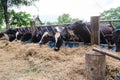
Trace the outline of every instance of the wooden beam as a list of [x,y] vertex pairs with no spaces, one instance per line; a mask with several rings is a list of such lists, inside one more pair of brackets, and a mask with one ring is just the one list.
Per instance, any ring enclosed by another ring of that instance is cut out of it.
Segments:
[[95,51],[105,55],[107,55],[116,59],[120,60],[120,56],[113,54],[109,52],[103,51],[102,49],[94,48],[93,47],[93,51]]
[[31,21],[30,23],[31,27],[30,29],[31,29],[32,36],[35,32],[35,21]]
[[91,17],[91,45],[95,44],[99,45],[100,43],[100,32],[99,27],[100,19],[99,21],[100,17],[98,16],[95,16]]

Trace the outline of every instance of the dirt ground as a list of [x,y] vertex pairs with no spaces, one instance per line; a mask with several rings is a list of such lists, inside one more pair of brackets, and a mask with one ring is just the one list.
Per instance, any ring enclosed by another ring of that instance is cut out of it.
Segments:
[[[97,46],[83,46],[81,45],[80,47],[72,48],[62,47],[60,51],[58,52],[56,52],[47,45],[40,46],[37,44],[29,43],[31,44],[25,44],[21,42],[10,42],[3,40],[4,41],[0,41],[0,80],[85,80],[85,53],[88,52],[93,52],[92,49],[94,47],[99,47]],[[120,61],[112,58],[110,57],[106,57],[107,62],[106,71],[106,80],[114,80],[114,77],[118,75],[120,75]],[[108,51],[113,53],[119,55],[120,53],[116,53],[115,51],[109,50]]]

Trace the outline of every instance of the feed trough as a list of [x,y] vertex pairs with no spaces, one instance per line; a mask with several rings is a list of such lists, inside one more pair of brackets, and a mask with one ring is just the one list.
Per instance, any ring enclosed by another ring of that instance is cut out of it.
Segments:
[[[107,49],[108,47],[108,45],[106,44],[101,44],[100,47],[102,49]],[[116,47],[112,45],[112,46],[111,50],[115,51],[116,49]]]
[[119,30],[120,30],[120,26],[118,26],[114,29]]
[[120,76],[116,76],[115,79],[116,80],[120,80]]
[[[62,46],[65,46],[71,48],[75,47],[79,47],[82,43],[83,42],[79,43],[81,42],[63,42]],[[51,48],[55,47],[55,42],[49,41],[48,44],[49,47]]]

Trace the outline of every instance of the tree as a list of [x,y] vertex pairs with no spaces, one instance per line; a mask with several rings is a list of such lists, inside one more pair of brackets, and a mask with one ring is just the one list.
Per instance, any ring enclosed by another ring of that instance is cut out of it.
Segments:
[[77,18],[71,18],[69,14],[65,14],[65,12],[63,15],[59,16],[58,17],[56,22],[52,22],[48,21],[47,23],[48,25],[53,24],[64,24],[74,22],[80,20]]
[[0,29],[1,29],[4,22],[3,23],[4,18],[2,14],[2,10],[0,8]]
[[31,20],[33,20],[29,17],[31,17],[31,15],[26,13],[27,12],[20,12],[16,13],[13,9],[10,13],[10,19],[11,17],[10,24],[13,28],[14,27],[27,26],[29,25]]
[[[101,20],[107,20],[120,19],[120,7],[116,7],[118,8],[112,8],[108,10],[107,10],[100,14]],[[115,26],[120,25],[120,23],[116,22],[114,22],[113,25]]]
[[28,6],[32,5],[34,2],[35,1],[39,1],[37,0],[0,0],[0,8],[3,12],[2,15],[3,13],[6,25],[6,29],[9,29],[10,27],[10,23],[9,19],[10,19],[9,13],[9,9],[13,7],[13,6],[16,7],[14,6],[18,7],[23,5]]
[[35,22],[36,27],[37,26],[44,25],[44,24],[39,17],[39,15],[38,15],[34,18]]
[[71,18],[69,14],[64,14],[60,16],[56,19],[58,20],[57,23],[58,24],[63,24],[73,22],[79,20],[78,18]]
[[49,21],[45,24],[49,25],[53,24],[53,23]]

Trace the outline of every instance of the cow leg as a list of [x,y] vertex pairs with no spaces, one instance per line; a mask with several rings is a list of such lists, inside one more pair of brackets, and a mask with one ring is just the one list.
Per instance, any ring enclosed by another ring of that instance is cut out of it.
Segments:
[[108,49],[112,49],[113,47],[111,43],[112,42],[108,42]]
[[120,45],[117,44],[116,47],[116,52],[120,52]]
[[116,47],[116,52],[120,52],[120,39],[119,39],[118,40],[117,39],[115,43]]
[[108,41],[108,49],[112,49],[113,48],[113,44],[114,44],[112,40],[109,38]]

